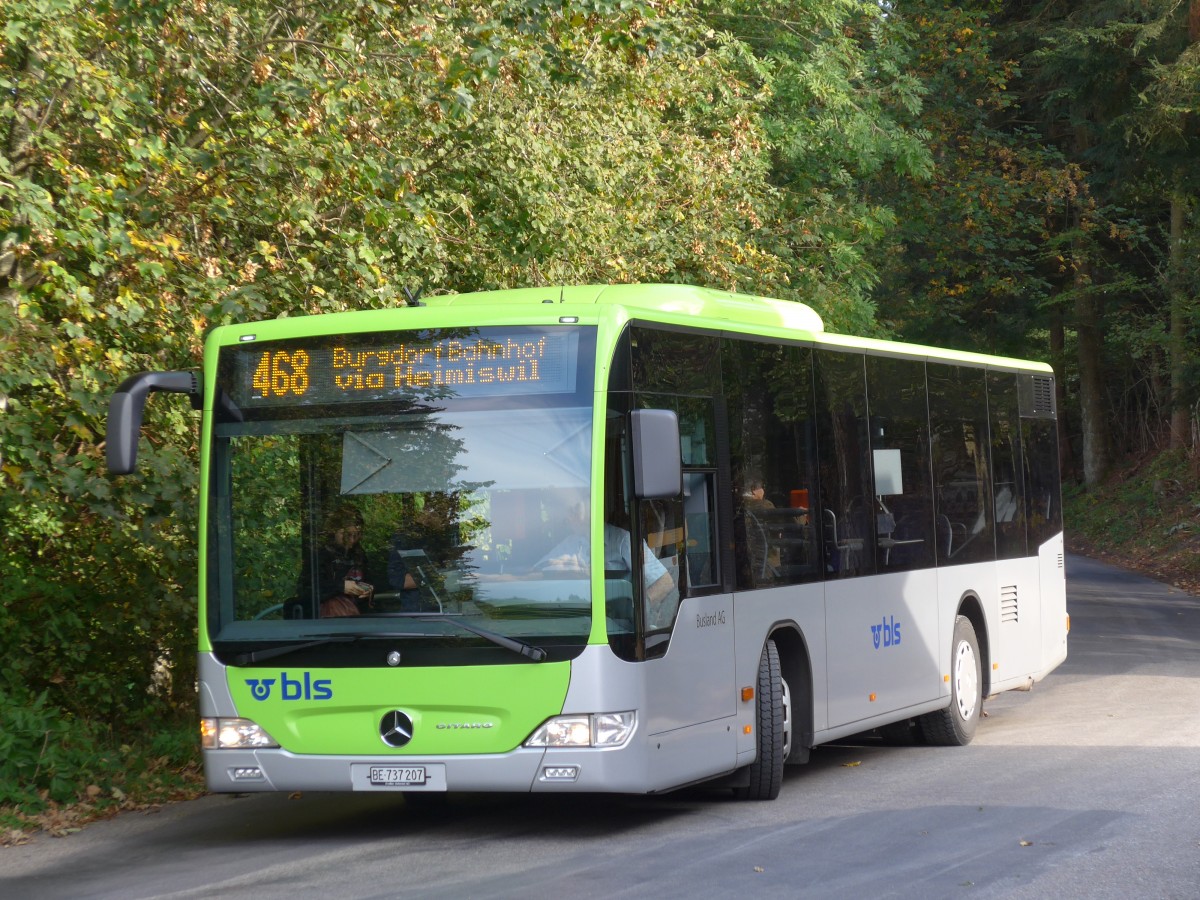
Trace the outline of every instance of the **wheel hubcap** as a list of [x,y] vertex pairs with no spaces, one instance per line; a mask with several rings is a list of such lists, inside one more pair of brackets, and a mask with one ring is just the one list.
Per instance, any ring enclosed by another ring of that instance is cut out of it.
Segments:
[[963,641],[958,644],[955,656],[955,690],[959,715],[964,720],[970,720],[975,714],[979,687],[979,677],[975,654],[972,645],[967,641]]
[[793,734],[792,713],[790,690],[786,679],[781,679],[781,698],[784,720],[782,757],[785,762],[788,758],[791,751]]

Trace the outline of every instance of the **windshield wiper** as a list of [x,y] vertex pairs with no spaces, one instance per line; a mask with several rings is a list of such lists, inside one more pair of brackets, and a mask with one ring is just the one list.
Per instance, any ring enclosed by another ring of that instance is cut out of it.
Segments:
[[459,618],[447,614],[419,615],[409,617],[422,621],[446,621],[504,648],[537,662],[544,660],[547,656],[546,650],[519,640],[471,624]]
[[[241,666],[274,658],[305,649],[336,643],[348,643],[364,639],[383,638],[427,638],[432,636],[425,632],[386,632],[364,631],[324,635],[303,643],[282,645],[240,654],[234,657],[233,664]],[[444,615],[419,614],[405,617],[422,621],[449,622],[469,632],[536,662],[544,660],[547,656],[546,650],[524,642],[468,623],[459,619]],[[311,634],[300,637],[316,637]]]
[[[429,637],[426,633],[414,632],[352,632],[324,635],[316,639],[297,644],[286,644],[240,654],[234,657],[234,664],[240,666],[281,656],[304,649],[336,643],[347,643],[369,638]],[[300,637],[314,637],[311,635],[303,635]]]

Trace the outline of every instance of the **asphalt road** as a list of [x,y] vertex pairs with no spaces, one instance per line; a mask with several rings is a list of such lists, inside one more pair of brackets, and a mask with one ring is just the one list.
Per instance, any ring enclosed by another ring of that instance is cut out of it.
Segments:
[[691,791],[662,798],[457,796],[414,804],[397,795],[214,796],[95,824],[65,839],[44,838],[0,851],[0,898],[252,897],[256,899],[345,897],[725,897],[737,892],[757,897],[870,898],[1197,898],[1200,887],[1200,599],[1079,556],[1068,559],[1070,645],[1068,661],[1030,693],[1008,693],[988,702],[977,738],[968,748],[889,747],[869,739],[816,749],[810,765],[789,770],[778,801],[742,804],[717,791]]

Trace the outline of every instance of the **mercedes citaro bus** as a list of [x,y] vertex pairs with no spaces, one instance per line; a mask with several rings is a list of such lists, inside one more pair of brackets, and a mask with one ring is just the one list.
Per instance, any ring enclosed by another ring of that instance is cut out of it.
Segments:
[[751,799],[775,798],[786,765],[806,762],[812,746],[872,729],[904,729],[935,745],[970,742],[987,696],[1032,685],[1065,659],[1068,637],[1053,373],[1045,364],[825,333],[820,316],[803,305],[676,284],[532,288],[429,298],[410,307],[280,319],[213,329],[200,371],[143,373],[126,380],[111,399],[106,450],[111,472],[132,472],[148,392],[185,392],[201,410],[199,699],[206,780],[211,791],[504,791],[653,793],[713,781]]

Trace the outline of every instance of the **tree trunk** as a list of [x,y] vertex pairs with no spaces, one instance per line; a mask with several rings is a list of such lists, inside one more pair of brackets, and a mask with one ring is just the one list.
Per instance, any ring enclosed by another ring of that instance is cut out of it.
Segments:
[[[1184,181],[1181,173],[1176,179],[1177,188],[1170,198],[1170,222],[1166,284],[1170,312],[1169,359],[1171,397],[1170,437],[1169,447],[1176,450],[1188,447],[1191,442],[1191,425],[1186,380],[1188,357],[1187,325],[1189,316],[1189,302],[1186,293],[1184,272],[1189,261],[1184,259],[1185,248],[1184,237],[1187,197],[1178,187]],[[1188,45],[1200,42],[1200,0],[1190,0],[1188,7]]]
[[1170,319],[1169,354],[1171,410],[1169,447],[1175,450],[1186,448],[1190,442],[1190,419],[1186,385],[1186,376],[1188,361],[1187,334],[1188,302],[1181,280],[1183,269],[1185,200],[1178,194],[1171,196],[1170,212],[1169,254],[1166,279],[1169,299]]
[[1075,310],[1078,341],[1083,472],[1085,485],[1091,487],[1100,483],[1109,466],[1109,436],[1105,404],[1102,360],[1103,340],[1100,328],[1100,304],[1084,274],[1087,268],[1086,263],[1080,262],[1081,269],[1077,277],[1077,294]]
[[1050,345],[1051,363],[1055,371],[1055,406],[1058,411],[1057,428],[1060,469],[1064,478],[1072,478],[1076,476],[1073,448],[1066,419],[1066,374],[1065,331],[1061,314],[1055,310],[1050,326]]
[[[13,113],[8,133],[3,136],[3,150],[11,174],[17,178],[28,176],[30,166],[28,147],[32,132],[31,123],[36,117],[36,110],[26,103],[23,91],[24,83],[38,72],[38,60],[36,54],[27,46],[19,46],[13,49],[18,61],[13,70],[19,74],[16,86],[12,90]],[[11,196],[2,202],[8,214],[10,225],[7,234],[0,236],[0,297],[15,308],[18,303],[18,290],[25,276],[17,250],[19,230],[24,221],[16,198]]]

